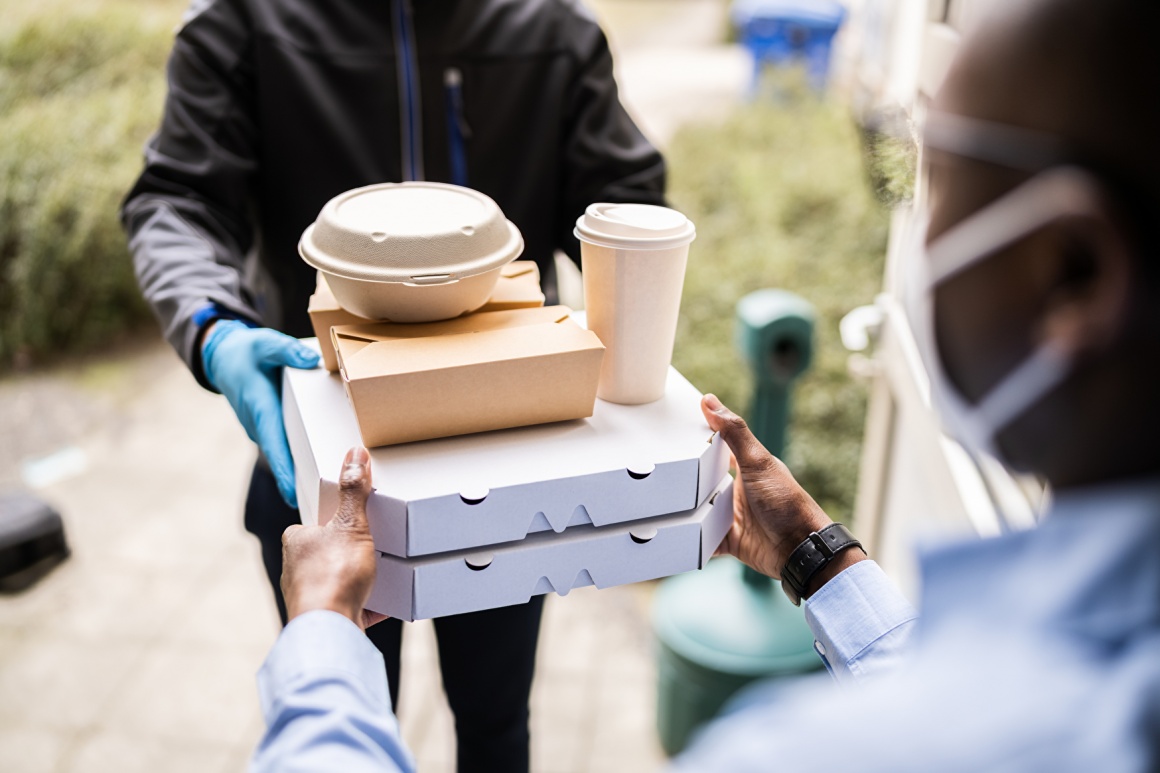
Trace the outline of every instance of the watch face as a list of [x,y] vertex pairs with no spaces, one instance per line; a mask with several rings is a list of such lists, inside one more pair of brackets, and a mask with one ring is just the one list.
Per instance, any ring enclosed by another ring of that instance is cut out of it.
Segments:
[[800,598],[810,578],[824,565],[826,560],[816,544],[821,539],[815,531],[799,544],[791,554],[782,571],[783,586],[791,599],[796,604],[800,604]]
[[861,548],[861,544],[842,523],[833,523],[819,531],[811,533],[791,554],[782,571],[782,586],[787,595],[795,605],[800,606],[802,596],[811,579],[824,568],[839,554],[851,547]]

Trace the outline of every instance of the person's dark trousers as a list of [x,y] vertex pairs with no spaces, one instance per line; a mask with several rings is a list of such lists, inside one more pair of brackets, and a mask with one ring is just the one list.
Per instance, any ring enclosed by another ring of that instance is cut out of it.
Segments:
[[[528,703],[544,597],[538,595],[526,604],[436,619],[435,624],[444,688],[456,720],[459,773],[520,773],[529,769]],[[288,617],[280,586],[282,563],[281,535],[289,525],[301,522],[298,511],[284,504],[271,472],[259,461],[252,476],[245,509],[245,527],[260,540],[263,560],[283,624]],[[392,705],[397,707],[400,676],[400,656],[403,622],[391,618],[369,629],[367,635],[384,656]]]

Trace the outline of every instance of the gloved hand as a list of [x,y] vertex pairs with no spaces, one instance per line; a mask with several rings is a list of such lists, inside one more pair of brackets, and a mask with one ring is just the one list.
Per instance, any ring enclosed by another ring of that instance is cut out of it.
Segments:
[[251,440],[258,444],[270,465],[283,499],[292,507],[297,507],[293,460],[288,447],[281,408],[281,369],[285,366],[307,369],[317,367],[319,355],[303,345],[296,339],[271,329],[253,328],[234,320],[217,320],[209,332],[202,347],[202,362],[207,381],[225,396]]

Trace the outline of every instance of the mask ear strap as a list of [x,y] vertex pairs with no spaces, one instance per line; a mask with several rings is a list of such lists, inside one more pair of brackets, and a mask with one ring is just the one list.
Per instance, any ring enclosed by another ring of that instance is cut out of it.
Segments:
[[1057,219],[1086,211],[1093,200],[1096,183],[1090,175],[1072,167],[1061,167],[1037,175],[954,226],[928,246],[930,281],[932,286],[945,280],[999,250],[1021,239]]
[[924,123],[923,144],[927,148],[1013,169],[1035,173],[1064,163],[1069,151],[1067,143],[1057,136],[1036,130],[932,110],[927,113]]
[[1071,360],[1066,351],[1054,344],[1045,344],[1040,346],[1027,358],[996,385],[973,410],[980,423],[990,428],[992,437],[1063,382],[1072,370]]

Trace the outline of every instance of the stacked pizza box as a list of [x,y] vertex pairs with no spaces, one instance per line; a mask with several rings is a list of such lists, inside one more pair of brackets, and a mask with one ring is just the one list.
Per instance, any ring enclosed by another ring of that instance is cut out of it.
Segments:
[[534,263],[516,262],[507,267],[490,304],[460,319],[422,325],[370,324],[342,310],[321,280],[310,308],[326,367],[307,371],[286,368],[282,390],[286,429],[296,468],[299,506],[305,523],[325,522],[336,510],[340,468],[347,449],[360,443],[369,446],[374,489],[366,510],[380,561],[370,609],[405,620],[436,617],[526,602],[534,595],[592,585],[601,588],[654,579],[703,567],[732,523],[731,482],[724,445],[710,430],[699,409],[700,393],[674,370],[670,370],[664,398],[644,405],[619,405],[595,398],[602,346],[564,307],[544,307]]

